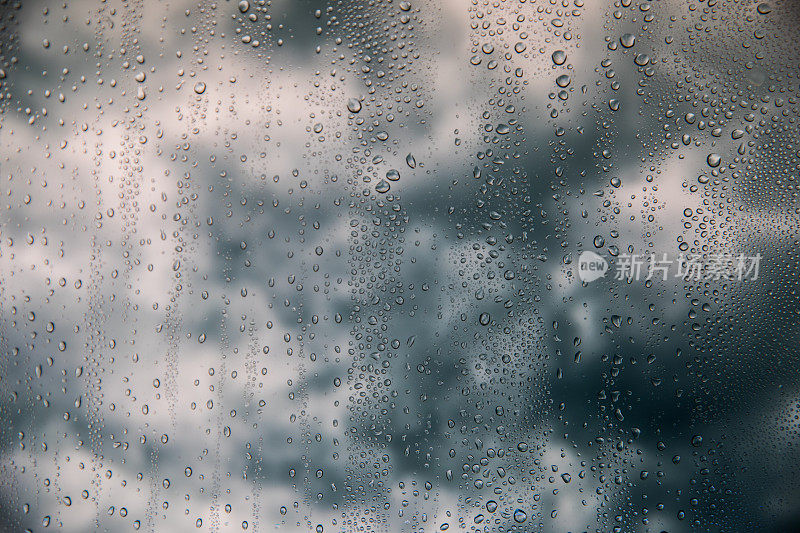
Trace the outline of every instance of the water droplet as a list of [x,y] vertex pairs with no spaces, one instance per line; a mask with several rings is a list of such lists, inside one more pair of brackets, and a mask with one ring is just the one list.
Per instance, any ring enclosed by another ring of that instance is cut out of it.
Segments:
[[620,38],[620,43],[623,47],[628,48],[634,47],[635,41],[635,35],[628,33],[624,33]]
[[563,65],[566,61],[567,57],[566,53],[562,50],[558,50],[552,53],[552,60],[555,65]]

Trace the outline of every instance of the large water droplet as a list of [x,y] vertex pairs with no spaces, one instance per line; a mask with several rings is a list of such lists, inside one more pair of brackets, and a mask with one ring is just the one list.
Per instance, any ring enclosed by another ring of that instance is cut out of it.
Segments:
[[628,48],[634,47],[635,41],[635,35],[628,33],[624,33],[620,38],[620,43],[623,47]]

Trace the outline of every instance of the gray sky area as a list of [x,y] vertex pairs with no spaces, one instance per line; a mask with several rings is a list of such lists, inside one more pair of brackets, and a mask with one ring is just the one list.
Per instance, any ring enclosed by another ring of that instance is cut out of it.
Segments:
[[308,0],[0,0],[0,531],[190,531],[425,532],[788,532],[800,530],[800,339],[798,170],[800,166],[800,6],[796,1],[666,0],[484,0],[323,2]]

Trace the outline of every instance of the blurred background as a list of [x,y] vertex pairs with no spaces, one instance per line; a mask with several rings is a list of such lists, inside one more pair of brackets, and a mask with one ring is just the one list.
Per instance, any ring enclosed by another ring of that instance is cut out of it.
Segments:
[[[0,0],[0,531],[516,531],[569,532],[794,531],[800,529],[800,343],[798,170],[800,166],[800,5],[797,1],[665,0],[411,0],[215,0]],[[615,279],[621,257],[760,257],[758,276],[679,276]],[[607,275],[589,283],[578,276],[578,258],[589,250],[610,263]]]

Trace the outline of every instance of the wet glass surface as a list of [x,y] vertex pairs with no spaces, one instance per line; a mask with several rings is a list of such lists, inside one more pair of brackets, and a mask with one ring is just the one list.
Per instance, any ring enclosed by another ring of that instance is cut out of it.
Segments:
[[573,532],[794,531],[800,528],[800,307],[798,299],[798,170],[800,166],[800,6],[796,1],[667,0],[473,1],[147,0],[0,1],[0,531],[186,531]]

